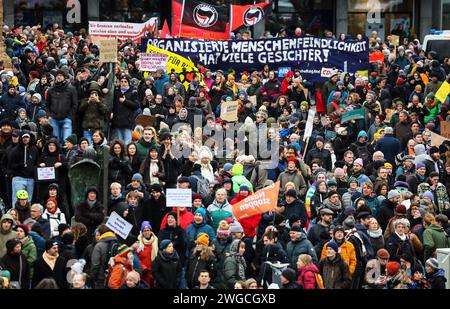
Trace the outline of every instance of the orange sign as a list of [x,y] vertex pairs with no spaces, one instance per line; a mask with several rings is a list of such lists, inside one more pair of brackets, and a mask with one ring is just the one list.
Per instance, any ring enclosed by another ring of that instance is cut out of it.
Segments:
[[250,196],[238,203],[233,205],[233,213],[236,219],[238,220],[267,212],[272,210],[277,207],[277,203],[280,186],[280,182],[279,181],[256,192]]

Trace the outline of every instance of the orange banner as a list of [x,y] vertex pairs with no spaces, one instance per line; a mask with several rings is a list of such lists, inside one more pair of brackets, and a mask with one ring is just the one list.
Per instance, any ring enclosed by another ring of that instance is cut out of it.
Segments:
[[280,186],[280,181],[276,182],[276,183],[262,189],[238,203],[232,206],[233,208],[233,213],[236,219],[238,220],[267,212],[272,210],[277,207],[277,203]]

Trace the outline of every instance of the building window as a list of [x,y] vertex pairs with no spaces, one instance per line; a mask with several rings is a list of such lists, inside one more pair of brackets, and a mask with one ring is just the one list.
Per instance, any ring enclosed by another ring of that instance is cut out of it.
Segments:
[[445,30],[450,30],[450,0],[443,0],[443,6],[442,13],[443,11],[442,29]]
[[401,26],[404,28],[404,34],[400,36],[409,36],[412,30],[411,28],[413,24],[414,0],[393,1],[389,0],[348,0],[348,32],[353,36],[360,34],[370,35],[372,31],[376,31],[379,33],[379,37],[384,38],[393,32],[399,32]]
[[126,22],[139,23],[143,22],[147,20],[153,16],[160,16],[158,14],[161,10],[163,0],[100,0],[100,21],[107,21]]

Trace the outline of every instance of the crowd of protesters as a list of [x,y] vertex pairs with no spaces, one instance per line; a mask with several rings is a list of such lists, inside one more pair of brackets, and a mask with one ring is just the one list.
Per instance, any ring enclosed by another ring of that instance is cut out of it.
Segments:
[[[394,48],[374,33],[369,40],[371,53],[383,53],[384,61],[372,64],[368,76],[337,72],[322,84],[305,81],[298,70],[289,71],[282,79],[277,78],[276,65],[268,63],[262,71],[252,70],[236,75],[221,71],[213,72],[202,66],[186,88],[175,73],[159,70],[146,75],[139,71],[139,46],[132,42],[121,42],[113,73],[99,63],[99,51],[84,32],[66,33],[57,27],[45,29],[36,27],[3,28],[7,52],[13,68],[1,66],[0,101],[1,218],[0,223],[0,286],[4,288],[145,289],[278,288],[297,289],[445,289],[446,275],[437,260],[436,249],[450,247],[449,204],[450,142],[432,146],[432,133],[438,133],[449,114],[449,96],[442,102],[435,96],[444,81],[450,79],[449,56],[423,51],[417,39]],[[277,207],[272,211],[238,220],[233,216],[232,205],[277,181],[281,183]],[[74,165],[85,160],[98,163],[108,181],[88,189],[78,205],[72,205],[70,171]],[[236,148],[237,138],[224,146],[204,143],[211,136],[224,133],[232,124],[220,118],[221,102],[238,100],[238,122],[242,129],[256,133],[257,139],[246,138],[244,150]],[[166,188],[192,188],[192,208],[166,208]],[[124,240],[104,224],[113,211],[133,225],[130,234]],[[249,149],[258,149],[257,140],[266,140],[272,154],[278,155],[274,166],[264,167],[265,157],[250,154]],[[37,167],[55,167],[56,181],[37,183]],[[303,139],[310,108],[316,111],[311,138]],[[345,112],[364,110],[364,119],[341,122]],[[104,188],[109,192],[107,201],[102,198]],[[175,156],[180,150],[189,154],[183,157]]]

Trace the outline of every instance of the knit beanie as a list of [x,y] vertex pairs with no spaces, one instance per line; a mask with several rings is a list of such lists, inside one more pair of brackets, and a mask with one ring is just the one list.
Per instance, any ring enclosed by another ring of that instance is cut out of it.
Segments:
[[208,234],[204,233],[200,233],[197,237],[197,238],[196,242],[205,246],[208,246],[209,244],[209,238]]

